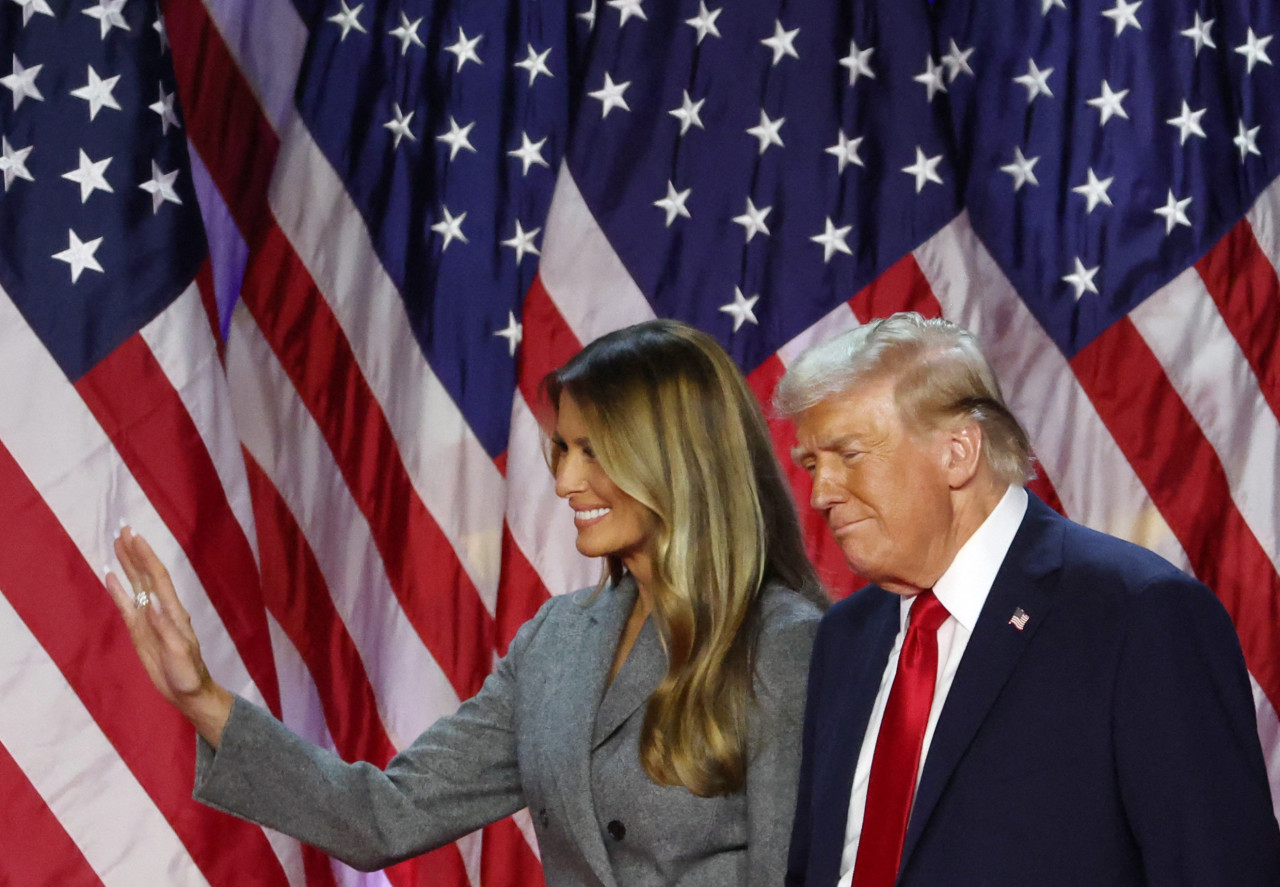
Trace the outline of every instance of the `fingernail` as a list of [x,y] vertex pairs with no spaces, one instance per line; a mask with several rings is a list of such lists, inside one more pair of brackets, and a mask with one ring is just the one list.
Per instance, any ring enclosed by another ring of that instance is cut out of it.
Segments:
[[119,519],[119,526],[122,530],[128,528],[128,521],[124,518]]

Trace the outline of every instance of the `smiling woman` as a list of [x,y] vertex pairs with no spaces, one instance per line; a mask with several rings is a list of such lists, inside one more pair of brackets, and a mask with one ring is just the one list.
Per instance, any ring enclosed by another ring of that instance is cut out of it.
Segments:
[[520,631],[478,694],[435,724],[383,768],[344,761],[297,738],[270,715],[228,692],[211,678],[169,576],[143,539],[125,530],[115,546],[133,592],[111,574],[107,583],[154,684],[198,729],[196,799],[308,841],[354,866],[371,870],[427,851],[526,806],[531,810],[548,887],[776,885],[782,883],[798,778],[800,737],[809,655],[824,599],[804,553],[796,515],[758,405],[731,360],[712,338],[675,321],[652,321],[599,338],[543,383],[557,417],[549,455],[558,493],[572,507],[580,552],[605,559],[600,585],[550,599]]

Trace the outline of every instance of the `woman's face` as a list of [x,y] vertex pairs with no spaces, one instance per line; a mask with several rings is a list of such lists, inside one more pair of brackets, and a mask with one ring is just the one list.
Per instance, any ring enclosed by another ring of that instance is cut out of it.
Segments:
[[648,508],[616,486],[597,461],[580,409],[568,392],[561,392],[559,399],[557,422],[552,444],[558,450],[555,477],[557,495],[566,499],[573,510],[577,535],[576,548],[587,557],[618,556],[633,573],[638,573],[635,559],[648,558],[654,517]]

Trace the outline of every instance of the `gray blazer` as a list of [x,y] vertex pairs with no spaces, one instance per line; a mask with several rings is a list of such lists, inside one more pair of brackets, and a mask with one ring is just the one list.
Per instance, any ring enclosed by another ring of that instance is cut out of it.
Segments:
[[746,790],[728,797],[698,798],[683,788],[653,784],[639,763],[638,742],[647,699],[666,671],[666,657],[652,623],[647,623],[615,680],[605,687],[618,638],[636,597],[635,584],[628,579],[592,598],[590,589],[552,599],[522,628],[477,695],[431,727],[382,770],[367,763],[349,763],[298,738],[268,714],[237,698],[217,752],[199,742],[194,798],[217,808],[291,834],[360,869],[377,869],[437,847],[527,806],[531,812],[548,887],[723,887],[728,884],[775,887],[782,883],[796,792],[807,667],[819,615],[818,607],[792,591],[771,587],[764,594],[755,683],[757,702],[750,725]]

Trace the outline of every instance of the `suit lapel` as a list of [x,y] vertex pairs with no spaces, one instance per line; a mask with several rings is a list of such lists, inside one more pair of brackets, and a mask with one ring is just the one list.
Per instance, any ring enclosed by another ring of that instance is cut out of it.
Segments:
[[[1027,512],[993,584],[963,656],[937,724],[917,791],[905,840],[901,867],[903,871],[953,772],[1052,605],[1056,578],[1052,575],[1060,568],[1063,526],[1059,517],[1033,495],[1029,495]],[[1019,607],[1029,617],[1021,630],[1009,622]]]
[[611,886],[615,883],[595,813],[590,772],[590,756],[593,730],[619,636],[636,598],[635,583],[628,576],[618,586],[604,589],[592,603],[579,609],[574,615],[576,623],[565,635],[564,666],[561,670],[560,686],[572,688],[573,698],[564,699],[558,710],[546,712],[548,722],[555,726],[556,734],[567,745],[553,756],[561,765],[551,767],[550,776],[558,793],[568,827],[601,883]]
[[591,744],[593,752],[619,729],[649,698],[665,674],[668,666],[668,660],[653,622],[650,618],[645,623],[626,659],[612,683],[608,685],[596,715]]
[[871,610],[865,618],[852,617],[853,632],[842,637],[843,648],[823,652],[821,702],[822,719],[817,726],[813,752],[815,760],[812,772],[823,775],[822,780],[813,786],[813,809],[818,812],[813,818],[811,843],[822,855],[814,860],[814,883],[836,883],[844,847],[849,804],[856,763],[887,660],[900,626],[900,596],[875,587],[869,587],[854,593],[865,598],[855,602]]

